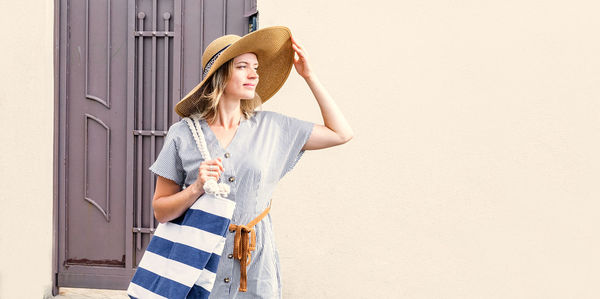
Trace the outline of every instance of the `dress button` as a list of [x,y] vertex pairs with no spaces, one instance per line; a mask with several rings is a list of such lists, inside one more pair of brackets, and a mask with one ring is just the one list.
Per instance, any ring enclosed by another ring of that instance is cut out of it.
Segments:
[[228,257],[230,259],[234,258],[233,257],[233,254],[228,254],[227,258]]
[[229,158],[230,157],[230,153],[226,153],[224,154],[225,158]]
[[234,182],[235,181],[235,177],[231,176],[233,177],[229,177],[229,182]]
[[225,279],[224,277],[224,282],[227,283],[231,282],[230,281],[230,278],[226,277]]

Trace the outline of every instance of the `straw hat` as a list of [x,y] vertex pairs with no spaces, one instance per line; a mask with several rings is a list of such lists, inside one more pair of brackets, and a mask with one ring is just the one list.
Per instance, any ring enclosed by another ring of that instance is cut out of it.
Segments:
[[261,99],[263,104],[278,91],[288,78],[293,63],[294,53],[291,41],[291,32],[287,27],[279,26],[273,26],[252,32],[242,37],[235,35],[226,35],[216,39],[208,45],[202,56],[203,80],[197,85],[182,99],[175,105],[175,111],[182,117],[186,117],[194,112],[195,106],[194,100],[198,98],[193,96],[203,85],[207,83],[213,73],[223,64],[239,55],[250,52],[256,55],[260,66],[258,70],[259,82],[255,90],[255,99]]

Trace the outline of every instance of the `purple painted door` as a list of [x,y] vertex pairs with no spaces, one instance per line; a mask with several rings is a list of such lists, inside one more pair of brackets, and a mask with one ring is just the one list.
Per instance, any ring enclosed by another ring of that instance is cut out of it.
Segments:
[[56,247],[56,286],[125,289],[157,224],[154,218],[151,203],[156,178],[148,169],[162,147],[163,139],[170,124],[180,120],[173,110],[175,103],[200,80],[201,52],[211,40],[225,34],[243,35],[256,26],[256,0],[140,0],[136,1],[84,0],[75,1],[57,0],[57,52],[58,108],[56,112],[59,130],[56,139],[58,145],[57,182],[58,206],[55,207],[58,221]]

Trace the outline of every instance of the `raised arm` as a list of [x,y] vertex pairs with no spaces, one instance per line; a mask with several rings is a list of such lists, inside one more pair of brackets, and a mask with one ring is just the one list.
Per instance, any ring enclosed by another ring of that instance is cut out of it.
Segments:
[[305,150],[313,150],[331,147],[345,143],[352,139],[354,133],[341,111],[309,66],[308,59],[305,50],[292,38],[292,46],[299,58],[294,58],[294,66],[299,75],[304,78],[316,99],[320,108],[323,119],[324,125],[316,124],[308,140],[302,149]]

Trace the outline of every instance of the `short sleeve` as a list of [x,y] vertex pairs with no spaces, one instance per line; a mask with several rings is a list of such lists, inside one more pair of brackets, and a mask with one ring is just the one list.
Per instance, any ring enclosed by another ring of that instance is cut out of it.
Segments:
[[281,114],[277,114],[282,131],[280,135],[283,139],[279,141],[280,152],[282,156],[283,169],[280,178],[283,178],[298,162],[304,153],[305,152],[302,148],[306,143],[310,136],[314,127],[314,123],[302,120]]
[[180,137],[176,133],[177,129],[174,124],[169,129],[165,138],[163,146],[158,156],[153,164],[148,169],[157,175],[158,175],[173,181],[180,185],[184,184],[185,173],[182,162],[178,152]]

